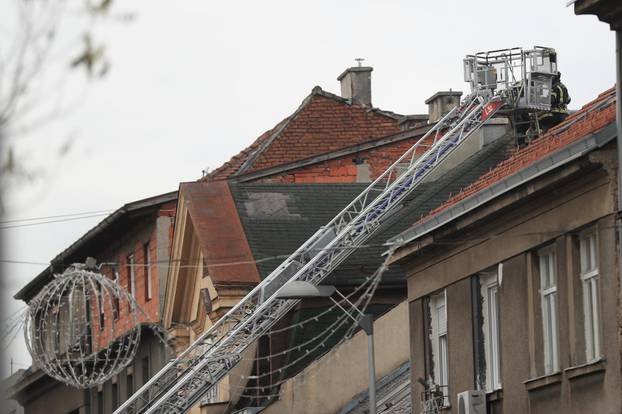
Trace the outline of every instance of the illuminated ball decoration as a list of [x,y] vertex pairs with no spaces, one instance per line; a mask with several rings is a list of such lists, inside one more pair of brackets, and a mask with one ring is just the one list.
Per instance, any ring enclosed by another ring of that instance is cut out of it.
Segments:
[[24,328],[26,343],[34,363],[52,377],[68,385],[80,388],[88,388],[103,383],[126,367],[134,359],[140,339],[140,327],[137,316],[138,306],[133,297],[117,283],[103,275],[87,269],[85,265],[74,264],[42,289],[40,293],[29,303]]

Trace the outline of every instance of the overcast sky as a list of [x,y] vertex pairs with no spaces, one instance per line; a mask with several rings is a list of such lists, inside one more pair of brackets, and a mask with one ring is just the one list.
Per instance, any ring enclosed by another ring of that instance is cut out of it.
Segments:
[[[82,82],[68,82],[62,91],[68,100],[78,102],[69,114],[14,143],[21,158],[40,175],[35,182],[11,187],[4,203],[8,214],[3,220],[115,209],[128,202],[177,189],[179,182],[198,179],[205,168],[214,169],[294,110],[316,84],[329,92],[340,93],[336,77],[358,57],[374,68],[372,79],[372,101],[375,106],[402,114],[426,113],[424,100],[439,90],[464,90],[461,61],[465,54],[508,47],[541,45],[557,48],[560,71],[572,97],[571,109],[578,108],[615,83],[614,38],[607,25],[598,22],[594,16],[575,16],[564,0],[479,1],[441,0],[428,2],[410,1],[182,1],[123,1],[122,8],[136,13],[137,19],[129,24],[109,23],[97,33],[105,40],[112,67],[107,77],[84,88]],[[3,260],[46,263],[103,218],[96,218],[0,230],[4,243]],[[10,297],[43,269],[45,265],[5,264],[0,301],[14,311],[23,305]],[[11,346],[0,367],[6,374],[10,355],[19,364],[30,364],[20,336]],[[60,144],[72,138],[71,152],[60,160],[55,154]],[[0,28],[14,18],[0,4]],[[70,22],[62,29],[72,31]]]

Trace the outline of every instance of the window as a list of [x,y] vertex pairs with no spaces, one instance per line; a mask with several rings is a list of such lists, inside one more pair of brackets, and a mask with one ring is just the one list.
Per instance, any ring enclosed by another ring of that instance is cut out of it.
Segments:
[[[118,320],[119,316],[120,308],[120,300],[118,296],[119,295],[114,295],[113,304],[113,316],[114,320]],[[118,270],[115,267],[113,270],[113,277],[116,284],[119,285],[119,280],[120,278]]]
[[126,398],[129,399],[134,393],[134,387],[133,376],[132,372],[128,369],[127,375],[126,390],[127,394]]
[[579,240],[580,264],[580,274],[583,296],[583,304],[584,324],[586,355],[586,361],[589,362],[597,359],[601,356],[600,351],[599,312],[599,272],[597,256],[597,240],[595,230],[590,230],[580,235]]
[[151,261],[150,246],[148,242],[143,245],[143,252],[145,265],[144,269],[145,269],[144,273],[145,277],[145,300],[147,301],[152,299],[152,292],[151,265]]
[[147,383],[150,377],[149,361],[149,357],[144,357],[142,360],[142,367],[141,365],[142,371],[142,383],[143,385]]
[[500,263],[498,269],[480,274],[480,293],[482,320],[482,334],[484,341],[485,377],[485,385],[486,391],[493,391],[501,388],[501,369],[500,326],[499,301],[499,276],[502,268]]
[[448,341],[447,328],[446,305],[446,292],[444,289],[442,292],[431,297],[430,301],[431,329],[432,358],[433,362],[433,379],[435,384],[441,386],[445,397],[445,405],[448,405],[448,379],[449,375],[448,364]]
[[103,330],[105,325],[105,317],[104,294],[104,289],[103,284],[99,284],[97,292],[97,297],[99,316],[99,326],[100,330]]
[[112,407],[113,411],[117,409],[119,405],[119,396],[118,383],[116,378],[117,377],[113,378],[112,387]]
[[552,248],[545,248],[538,252],[539,261],[540,291],[543,329],[544,367],[545,375],[559,371],[558,356],[557,319],[556,301],[557,295],[556,263],[556,257]]
[[135,299],[136,289],[136,284],[135,265],[135,261],[134,256],[135,255],[131,254],[127,256],[128,276],[129,274],[128,281],[128,286],[129,292]]
[[103,390],[98,390],[96,400],[97,398],[97,413],[99,414],[103,414],[104,412],[104,407]]

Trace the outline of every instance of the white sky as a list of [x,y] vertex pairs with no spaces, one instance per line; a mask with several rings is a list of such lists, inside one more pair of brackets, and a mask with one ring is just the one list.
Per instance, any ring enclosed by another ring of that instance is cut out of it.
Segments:
[[[439,90],[464,90],[461,61],[465,54],[508,47],[542,45],[557,48],[560,71],[572,97],[571,109],[578,108],[615,83],[614,34],[593,16],[575,16],[572,8],[565,8],[566,0],[477,1],[439,0],[430,2],[402,1],[229,1],[223,2],[125,0],[122,9],[137,12],[137,20],[130,24],[108,24],[99,34],[105,38],[113,68],[105,79],[89,85],[83,98],[81,82],[65,84],[64,95],[80,104],[68,115],[30,135],[19,139],[14,144],[29,167],[44,174],[35,182],[14,187],[6,197],[7,219],[45,216],[117,208],[124,203],[177,189],[179,182],[197,179],[205,167],[215,168],[296,109],[315,84],[337,94],[340,88],[335,78],[358,57],[366,57],[365,64],[375,67],[372,77],[373,104],[380,108],[406,114],[427,112],[424,100]],[[102,219],[93,218],[77,221],[0,230],[4,243],[3,260],[47,262]],[[43,269],[43,265],[7,264],[4,268],[0,301],[13,311],[23,305],[10,297]],[[30,360],[20,336],[15,340],[0,363],[0,373],[6,374],[11,355],[18,364],[28,364]],[[73,150],[61,160],[55,154],[57,147],[69,137],[73,137]],[[0,4],[0,26],[14,18]],[[71,31],[71,23],[62,30]]]

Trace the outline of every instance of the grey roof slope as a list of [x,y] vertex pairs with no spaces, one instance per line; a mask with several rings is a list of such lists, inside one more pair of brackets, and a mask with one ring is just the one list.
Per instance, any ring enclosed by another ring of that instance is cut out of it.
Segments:
[[[252,184],[230,183],[231,191],[251,249],[256,260],[286,255],[294,251],[321,226],[327,223],[367,186],[366,184]],[[357,284],[367,275],[373,273],[382,261],[381,254],[386,250],[385,241],[405,230],[425,214],[438,206],[506,158],[511,141],[508,135],[490,144],[435,181],[422,184],[417,192],[407,199],[405,205],[385,223],[378,233],[367,242],[365,247],[352,254],[330,277],[325,283],[342,285]],[[383,276],[383,283],[402,283],[405,277],[399,266],[395,266]],[[284,259],[279,258],[258,262],[258,270],[263,279]]]

